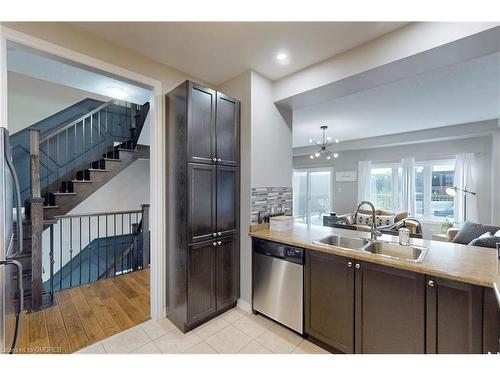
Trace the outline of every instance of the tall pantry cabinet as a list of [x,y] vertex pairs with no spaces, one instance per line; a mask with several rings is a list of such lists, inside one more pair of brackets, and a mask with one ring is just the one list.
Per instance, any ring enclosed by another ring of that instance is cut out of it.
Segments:
[[240,112],[240,102],[215,90],[186,81],[166,95],[166,123],[168,146],[166,154],[167,160],[167,316],[181,331],[186,332],[236,305],[239,294],[239,209]]

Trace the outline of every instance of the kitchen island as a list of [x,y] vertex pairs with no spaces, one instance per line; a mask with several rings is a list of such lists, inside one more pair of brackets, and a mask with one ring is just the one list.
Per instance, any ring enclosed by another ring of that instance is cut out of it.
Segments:
[[[478,353],[497,352],[500,338],[500,264],[494,249],[418,239],[411,239],[412,245],[427,247],[428,251],[421,263],[382,257],[376,254],[334,246],[318,244],[314,242],[331,235],[369,239],[370,233],[317,226],[295,224],[293,230],[280,232],[263,229],[251,232],[252,237],[298,247],[306,249],[304,272],[304,335],[333,352],[354,353]],[[382,235],[380,241],[397,242],[397,237]]]

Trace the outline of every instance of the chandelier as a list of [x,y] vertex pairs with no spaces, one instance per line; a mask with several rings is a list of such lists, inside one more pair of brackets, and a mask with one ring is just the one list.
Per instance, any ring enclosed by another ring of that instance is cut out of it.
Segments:
[[309,139],[309,143],[313,143],[320,148],[319,150],[309,156],[311,160],[312,159],[321,157],[325,157],[328,161],[332,158],[330,157],[337,158],[339,153],[334,153],[327,148],[331,146],[335,143],[339,143],[339,140],[337,138],[333,143],[331,137],[326,135],[326,131],[328,128],[328,126],[321,126],[320,128],[323,133],[321,141],[312,142],[314,141],[311,139]]

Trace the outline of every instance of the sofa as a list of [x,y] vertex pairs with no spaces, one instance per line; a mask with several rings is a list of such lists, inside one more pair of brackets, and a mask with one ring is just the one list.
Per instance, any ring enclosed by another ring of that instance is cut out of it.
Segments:
[[[409,229],[412,237],[421,237],[422,233],[422,226],[418,220],[410,217],[408,212],[400,212],[396,213],[378,209],[375,212],[377,223],[377,227],[382,233],[394,235],[398,235],[398,230],[402,227]],[[360,209],[356,212],[348,214],[340,215],[336,224],[334,225],[335,227],[368,232],[372,226],[372,211]]]
[[[500,227],[496,226],[470,222],[465,222],[461,228],[449,228],[447,231],[447,237],[449,242],[467,245],[484,247],[495,248],[497,243],[500,243]],[[490,233],[489,237],[486,233]]]

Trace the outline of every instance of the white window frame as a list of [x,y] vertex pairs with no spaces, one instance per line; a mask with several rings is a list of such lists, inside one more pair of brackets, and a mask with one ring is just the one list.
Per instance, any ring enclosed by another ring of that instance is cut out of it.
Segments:
[[424,167],[424,189],[423,193],[424,201],[424,211],[423,215],[418,216],[414,215],[423,221],[428,222],[434,222],[438,223],[443,222],[449,218],[440,217],[431,215],[431,200],[432,178],[432,167],[438,165],[450,165],[455,166],[456,162],[456,159],[438,159],[434,160],[415,161],[415,167]]
[[[401,168],[401,163],[395,162],[384,162],[380,163],[376,162],[371,164],[371,170],[375,169],[384,168],[392,168],[391,175],[392,180],[391,183],[392,192],[391,190],[391,200],[392,204],[387,210],[394,212],[400,211],[400,195],[397,189],[393,189],[398,187],[399,181],[399,168]],[[372,195],[371,200],[374,201],[375,192],[372,189]],[[377,207],[376,208],[384,209],[386,208]],[[370,176],[370,182],[371,180],[371,174]]]
[[330,203],[330,211],[333,210],[333,201],[334,185],[333,187],[334,179],[334,167],[313,167],[311,168],[301,168],[293,169],[292,180],[293,182],[293,177],[295,173],[306,173],[306,195],[307,199],[306,206],[306,223],[309,227],[311,225],[310,220],[310,203],[309,205],[310,199],[310,172],[330,172],[330,198],[331,196]]

